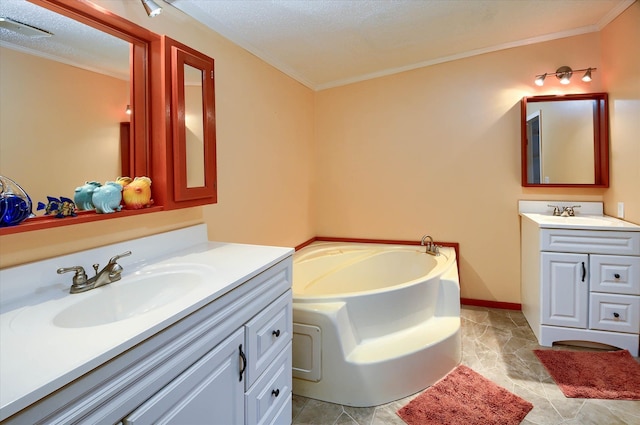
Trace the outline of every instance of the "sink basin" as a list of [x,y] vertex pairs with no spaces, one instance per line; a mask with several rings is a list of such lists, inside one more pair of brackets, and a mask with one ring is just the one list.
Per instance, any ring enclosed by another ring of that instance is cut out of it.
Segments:
[[102,325],[120,321],[144,314],[171,303],[185,295],[204,281],[201,273],[186,271],[172,271],[139,276],[126,277],[121,281],[91,290],[84,294],[83,298],[67,307],[54,316],[53,323],[56,327],[67,328],[81,328]]
[[613,221],[605,218],[592,216],[588,217],[572,217],[552,216],[548,216],[550,217],[545,217],[545,221],[553,223],[570,224],[584,226],[616,226],[616,223]]

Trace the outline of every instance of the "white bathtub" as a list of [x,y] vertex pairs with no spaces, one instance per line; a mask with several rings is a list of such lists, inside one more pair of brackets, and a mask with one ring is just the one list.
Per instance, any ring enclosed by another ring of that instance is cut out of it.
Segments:
[[345,405],[361,407],[379,405],[411,395],[431,385],[452,370],[461,360],[459,279],[454,248],[442,247],[438,257],[424,253],[425,247],[399,245],[316,242],[294,254],[293,279],[293,392],[298,395]]

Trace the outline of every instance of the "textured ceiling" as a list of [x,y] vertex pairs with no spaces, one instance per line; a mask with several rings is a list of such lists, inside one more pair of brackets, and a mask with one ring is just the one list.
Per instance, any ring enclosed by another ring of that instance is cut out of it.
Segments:
[[599,30],[632,4],[633,0],[308,0],[164,0],[309,87],[318,90],[481,53]]
[[[156,0],[163,7],[176,7],[310,88],[317,90],[496,50],[600,30],[632,4],[635,0],[163,0]],[[55,59],[65,63],[126,79],[129,72],[129,48],[126,42],[38,7],[23,0],[0,0],[0,17],[8,17],[51,32],[55,36],[34,39],[0,28],[0,45]],[[126,2],[139,0],[108,0],[115,2]],[[152,19],[164,19],[162,14]]]

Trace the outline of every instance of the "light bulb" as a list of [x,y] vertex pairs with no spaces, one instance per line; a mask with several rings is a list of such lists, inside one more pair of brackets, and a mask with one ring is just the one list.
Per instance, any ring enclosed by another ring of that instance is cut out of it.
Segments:
[[588,82],[592,81],[591,72],[591,68],[588,68],[583,77],[582,76],[582,81],[587,82]]
[[547,73],[540,75],[536,77],[535,82],[536,85],[538,86],[542,86],[544,85],[544,81],[546,77]]

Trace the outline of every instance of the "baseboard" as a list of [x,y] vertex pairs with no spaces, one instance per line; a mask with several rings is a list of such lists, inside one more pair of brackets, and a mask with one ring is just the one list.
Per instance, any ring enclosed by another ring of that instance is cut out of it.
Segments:
[[482,300],[473,299],[467,298],[461,298],[460,300],[462,305],[477,306],[483,307],[504,309],[521,311],[522,307],[520,303],[513,303],[496,301]]

